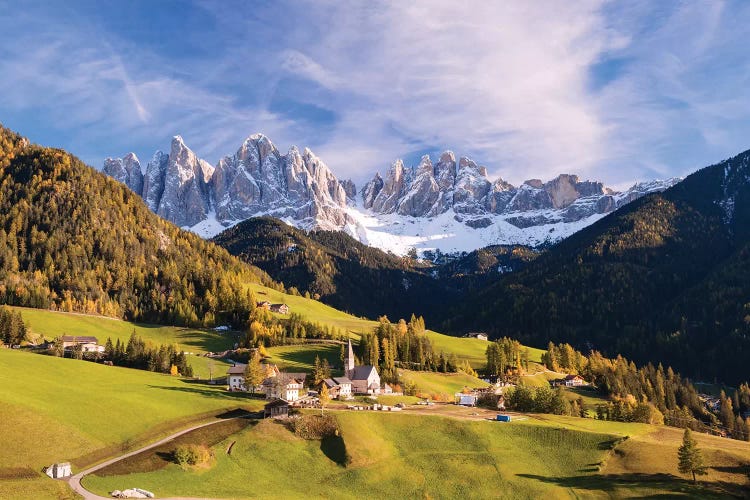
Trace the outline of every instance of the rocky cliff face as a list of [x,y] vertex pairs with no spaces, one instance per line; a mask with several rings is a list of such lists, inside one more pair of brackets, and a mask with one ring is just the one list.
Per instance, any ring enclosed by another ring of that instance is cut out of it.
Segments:
[[296,221],[301,227],[312,228],[338,229],[351,222],[346,213],[347,203],[355,204],[356,188],[351,181],[339,182],[327,166],[307,148],[302,153],[294,146],[283,156],[270,140],[260,133],[247,138],[236,152],[221,159],[215,168],[195,155],[179,136],[173,137],[169,155],[157,150],[143,175],[135,154],[130,153],[121,159],[105,159],[103,171],[124,184],[143,197],[149,208],[164,218],[182,227],[193,227],[212,217],[218,224],[210,228],[226,227],[251,217],[263,214]]
[[383,180],[378,173],[363,189],[361,193],[364,208],[381,215],[394,214],[432,218],[452,210],[460,221],[471,227],[487,227],[488,215],[509,215],[504,220],[522,229],[558,221],[573,222],[598,214],[607,213],[649,192],[663,190],[675,183],[677,179],[636,185],[624,193],[616,193],[599,182],[582,181],[575,175],[563,174],[546,183],[538,179],[530,179],[517,188],[500,178],[494,181],[488,180],[486,168],[465,157],[459,159],[457,169],[454,152],[445,151],[434,166],[428,156],[424,156],[417,167],[406,168],[400,160],[394,163]]
[[121,158],[107,158],[104,163],[103,172],[129,187],[133,191],[140,194],[142,192],[144,179],[142,172],[140,163],[137,157],[134,153],[130,153]]
[[131,153],[122,158],[106,159],[102,170],[143,197],[150,209],[179,226],[191,228],[203,236],[213,236],[223,229],[253,216],[270,215],[305,229],[345,230],[362,242],[400,253],[413,246],[421,248],[439,248],[444,251],[469,250],[492,244],[522,244],[535,245],[563,238],[605,214],[649,192],[663,190],[675,183],[676,179],[637,184],[623,193],[614,192],[599,182],[581,181],[576,175],[562,174],[547,183],[533,178],[516,187],[501,179],[489,180],[486,168],[466,157],[458,159],[452,151],[443,152],[434,164],[427,154],[413,168],[396,159],[383,178],[378,172],[358,193],[352,180],[339,181],[323,161],[307,149],[301,151],[294,147],[282,155],[266,135],[256,134],[248,137],[234,154],[225,156],[213,167],[193,153],[178,135],[173,139],[169,154],[157,151],[148,164],[144,175],[137,157]]

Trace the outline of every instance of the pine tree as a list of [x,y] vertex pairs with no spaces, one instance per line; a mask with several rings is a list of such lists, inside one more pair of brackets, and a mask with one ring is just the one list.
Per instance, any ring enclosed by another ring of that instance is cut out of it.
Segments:
[[691,434],[690,429],[685,429],[683,437],[683,442],[678,451],[678,470],[684,474],[692,474],[694,484],[696,481],[696,475],[707,475],[706,467],[703,463],[702,454]]

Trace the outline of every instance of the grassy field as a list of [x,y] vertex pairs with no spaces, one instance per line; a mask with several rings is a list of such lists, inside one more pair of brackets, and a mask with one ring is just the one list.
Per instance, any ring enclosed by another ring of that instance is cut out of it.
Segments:
[[[321,360],[328,359],[330,366],[341,367],[340,354],[340,345],[336,344],[306,344],[304,345],[293,345],[272,347],[267,349],[270,358],[266,358],[268,362],[275,363],[282,371],[286,370],[291,371],[313,371],[315,357],[318,356]],[[334,375],[340,374],[340,370],[334,370]]]
[[411,382],[415,384],[420,392],[432,394],[443,394],[451,396],[465,388],[485,387],[489,385],[474,377],[463,373],[457,373],[447,374],[431,372],[424,372],[405,370],[399,370],[399,375],[404,382]]
[[[361,333],[372,331],[378,323],[374,321],[356,317],[328,306],[320,302],[299,296],[288,295],[258,284],[250,284],[250,288],[254,291],[259,300],[267,300],[271,302],[283,302],[289,305],[291,311],[297,312],[309,320],[338,327],[350,335],[353,340],[357,340]],[[488,342],[476,339],[453,337],[428,330],[426,334],[429,338],[436,352],[442,351],[446,354],[455,353],[460,360],[465,359],[476,369],[486,366],[485,352]],[[530,361],[537,363],[541,362],[541,356],[544,351],[540,349],[530,348]],[[395,322],[399,318],[389,318]]]
[[23,308],[13,308],[20,311],[32,335],[40,335],[49,340],[62,335],[88,335],[96,337],[102,346],[108,337],[114,342],[118,339],[126,343],[133,332],[154,344],[177,344],[181,350],[194,354],[187,357],[194,370],[195,376],[208,379],[210,368],[214,375],[225,375],[227,363],[220,360],[211,360],[202,356],[203,353],[222,351],[232,347],[235,341],[232,335],[208,330],[132,323],[106,317],[56,312],[46,310]]
[[[509,424],[428,416],[366,412],[335,412],[341,431],[340,436],[319,441],[302,441],[279,422],[262,421],[214,444],[215,461],[210,470],[188,471],[155,456],[143,457],[133,466],[87,478],[84,484],[102,494],[136,483],[161,495],[229,497],[234,498],[273,498],[282,492],[285,498],[325,497],[334,498],[374,497],[379,498],[600,498],[670,497],[715,498],[748,495],[747,464],[750,459],[750,444],[701,435],[697,438],[709,465],[709,475],[695,486],[676,472],[676,450],[682,436],[679,429],[542,415]],[[206,442],[206,437],[195,436],[191,442]],[[230,442],[235,442],[230,456],[226,451]]]
[[[214,447],[217,463],[208,471],[186,471],[173,464],[168,464],[151,473],[136,473],[123,476],[94,476],[86,480],[86,485],[103,494],[126,484],[138,484],[161,495],[272,498],[282,494],[286,498],[320,497],[335,498],[373,497],[378,498],[485,498],[503,496],[510,498],[535,498],[557,496],[566,489],[522,476],[542,472],[551,476],[578,476],[592,473],[578,471],[589,463],[603,460],[608,452],[601,445],[612,440],[612,436],[590,432],[572,433],[544,427],[504,426],[489,422],[465,422],[441,417],[342,412],[336,414],[341,428],[341,437],[321,441],[304,441],[278,422],[264,421],[233,436]],[[236,441],[230,456],[225,452],[229,441]]]
[[[41,467],[56,461],[72,461],[75,470],[137,444],[154,439],[173,430],[237,407],[256,409],[262,405],[262,401],[252,400],[240,394],[227,392],[221,387],[192,383],[173,377],[142,371],[106,366],[89,362],[49,357],[4,349],[0,349],[0,418],[4,430],[0,435],[0,498],[12,498],[14,490],[41,477]],[[27,481],[10,481],[19,478]]]

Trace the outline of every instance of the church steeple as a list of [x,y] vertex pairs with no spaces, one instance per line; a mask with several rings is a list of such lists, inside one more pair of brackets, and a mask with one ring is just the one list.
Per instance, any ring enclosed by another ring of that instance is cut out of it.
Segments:
[[351,340],[349,338],[348,344],[346,360],[345,365],[345,373],[348,378],[354,370],[355,366],[355,357],[353,351]]

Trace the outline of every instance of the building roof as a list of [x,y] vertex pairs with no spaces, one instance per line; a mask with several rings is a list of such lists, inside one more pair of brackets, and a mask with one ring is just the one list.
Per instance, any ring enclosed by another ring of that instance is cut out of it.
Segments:
[[329,379],[325,379],[322,381],[327,387],[332,388],[339,384],[333,380],[335,379],[327,378]]
[[295,384],[304,385],[304,382],[307,375],[306,373],[295,373],[279,372],[276,376],[272,377],[268,377],[263,381],[262,385],[266,386],[270,386],[276,384],[284,385]]
[[374,371],[377,376],[377,371],[375,367],[371,365],[364,365],[360,366],[357,366],[350,372],[349,377],[352,381],[357,380],[367,380],[373,371]]
[[334,377],[332,380],[336,382],[336,383],[340,385],[347,384],[351,384],[352,382],[349,378],[345,377]]
[[283,399],[278,398],[268,403],[264,406],[267,409],[275,407],[278,407],[289,406],[289,402]]
[[245,371],[247,365],[243,364],[237,364],[235,365],[230,367],[228,370],[227,374],[230,375],[244,375]]
[[66,336],[61,337],[62,341],[65,342],[90,343],[98,343],[98,339],[93,336]]
[[582,379],[582,377],[578,375],[568,375],[563,379],[566,380],[571,380],[578,379]]

